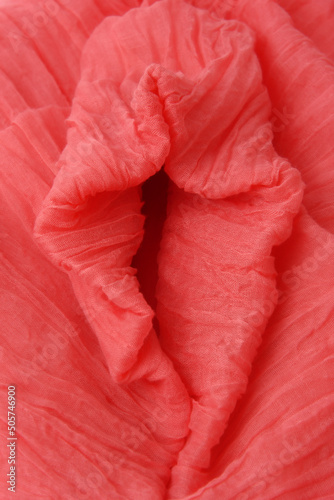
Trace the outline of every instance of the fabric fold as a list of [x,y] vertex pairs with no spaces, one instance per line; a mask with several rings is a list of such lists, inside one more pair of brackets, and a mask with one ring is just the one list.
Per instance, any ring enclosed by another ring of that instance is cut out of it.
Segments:
[[[145,377],[154,382],[159,366],[170,367],[162,371],[172,377],[172,367],[157,343],[152,321],[154,313],[141,295],[131,262],[142,240],[143,218],[140,212],[140,185],[165,164],[165,171],[174,183],[169,192],[169,206],[159,258],[158,318],[161,329],[160,340],[193,400],[188,439],[173,470],[170,494],[176,498],[188,495],[200,486],[197,470],[209,467],[211,450],[218,443],[237,401],[245,391],[252,363],[271,310],[266,311],[259,325],[252,324],[252,315],[275,291],[275,271],[271,248],[282,243],[290,234],[293,218],[298,212],[302,197],[302,185],[299,173],[273,149],[268,95],[262,83],[262,74],[254,49],[253,35],[243,23],[220,20],[182,2],[162,1],[150,7],[134,10],[121,18],[106,19],[88,42],[82,61],[82,74],[71,110],[67,145],[60,159],[58,174],[36,222],[35,237],[56,264],[68,272],[78,298],[101,344],[111,374],[117,382],[129,382]],[[186,55],[180,48],[183,19],[190,28]],[[151,25],[151,40],[144,36],[142,26]],[[129,25],[134,27],[129,46],[125,33]],[[133,67],[132,62],[140,45],[141,57]],[[105,131],[100,123],[107,117],[109,128]],[[198,25],[206,25],[206,31],[199,36]],[[188,364],[189,356],[197,368],[196,373]],[[103,57],[104,64],[96,65],[96,57]],[[165,392],[169,388],[164,377]],[[212,359],[212,349],[218,350]],[[210,372],[204,372],[210,362]]]

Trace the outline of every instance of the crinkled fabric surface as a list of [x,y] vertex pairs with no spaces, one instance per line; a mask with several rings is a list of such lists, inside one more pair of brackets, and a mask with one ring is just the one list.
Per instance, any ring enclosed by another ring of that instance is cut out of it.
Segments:
[[[334,499],[334,37],[334,0],[294,0],[157,0],[3,0],[0,5],[0,62],[1,318],[1,396],[0,499],[12,498],[11,485],[18,499],[80,500],[85,499],[173,500]],[[15,487],[9,482],[7,387],[15,385]]]

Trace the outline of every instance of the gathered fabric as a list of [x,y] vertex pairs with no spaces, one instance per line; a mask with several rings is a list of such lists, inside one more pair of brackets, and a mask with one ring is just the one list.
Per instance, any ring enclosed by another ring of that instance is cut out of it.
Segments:
[[[161,500],[334,499],[334,166],[334,1],[296,0],[143,0],[49,0],[4,0],[0,5],[0,140],[1,240],[0,255],[2,327],[0,350],[3,402],[9,385],[17,388],[17,498],[62,500],[101,499]],[[4,478],[8,471],[6,443],[0,449]],[[1,417],[2,435],[7,436],[6,402]],[[9,485],[1,486],[0,498],[10,498]]]

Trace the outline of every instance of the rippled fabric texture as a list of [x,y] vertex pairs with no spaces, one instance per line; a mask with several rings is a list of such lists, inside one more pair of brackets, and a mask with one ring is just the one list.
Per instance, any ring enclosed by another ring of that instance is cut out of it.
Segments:
[[17,426],[16,499],[79,500],[87,499],[168,500],[333,499],[334,495],[334,0],[160,0],[2,0],[0,4],[0,62],[1,318],[1,499],[12,498],[7,481],[7,386],[15,385]]

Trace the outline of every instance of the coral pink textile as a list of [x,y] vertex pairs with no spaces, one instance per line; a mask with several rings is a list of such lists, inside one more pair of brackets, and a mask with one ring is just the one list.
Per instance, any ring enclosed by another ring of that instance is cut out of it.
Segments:
[[143,0],[48,0],[5,0],[0,3],[0,61],[1,319],[1,477],[0,498],[12,498],[5,480],[8,472],[7,388],[16,386],[17,449],[15,493],[18,499],[82,500],[87,499],[176,500],[330,499],[334,497],[334,140],[334,1],[260,0]]

